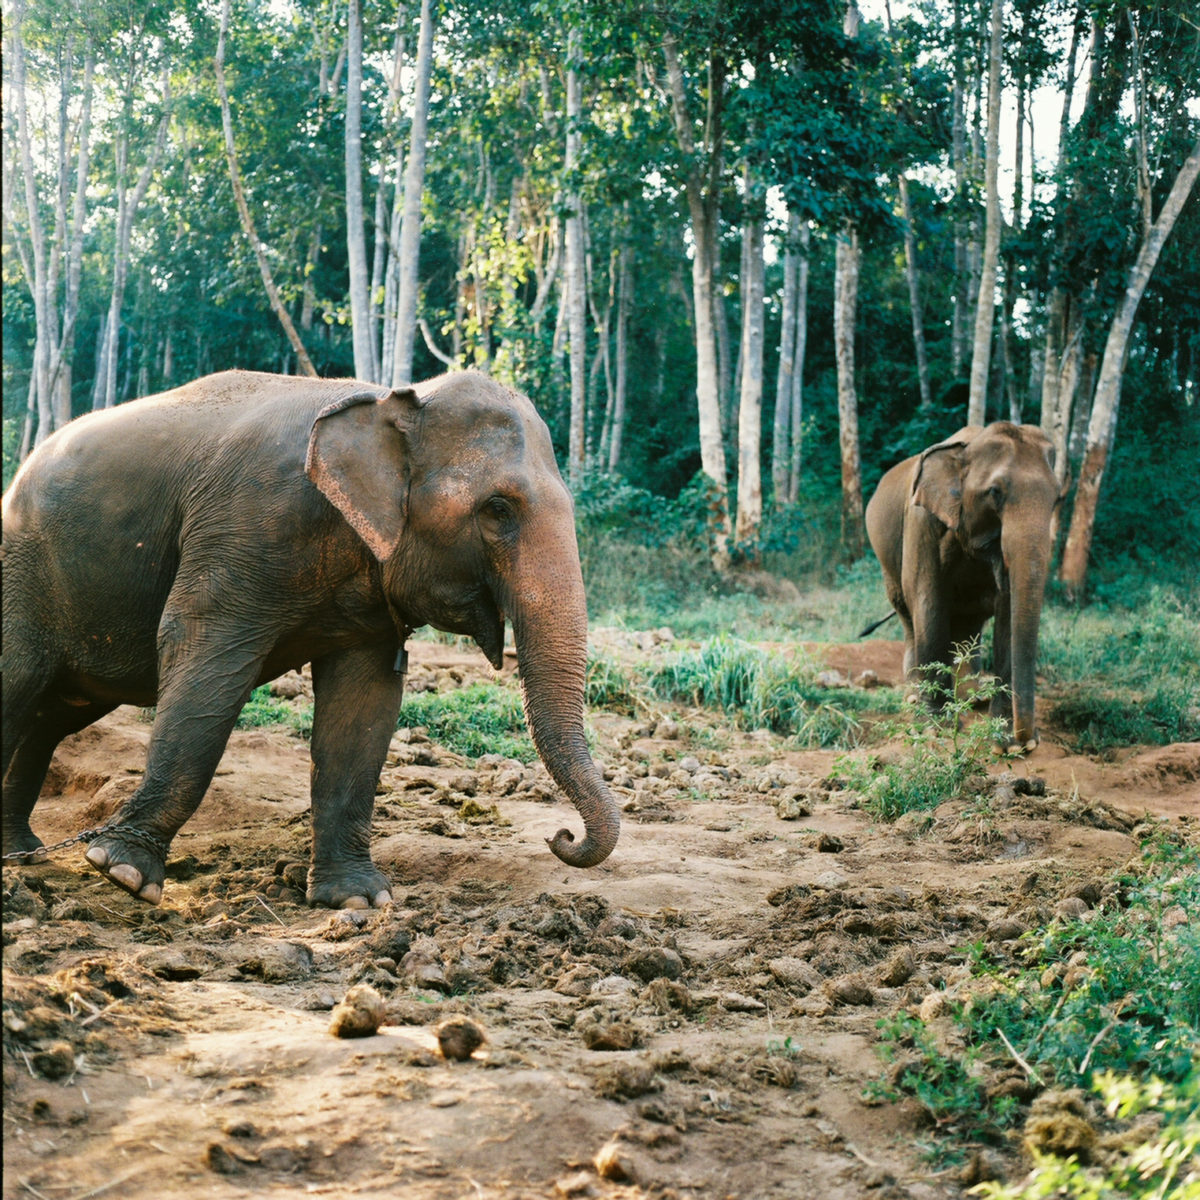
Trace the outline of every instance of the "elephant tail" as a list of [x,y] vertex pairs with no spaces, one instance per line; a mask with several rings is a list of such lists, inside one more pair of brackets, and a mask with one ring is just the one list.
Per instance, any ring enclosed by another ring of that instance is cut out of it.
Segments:
[[857,637],[862,638],[873,632],[884,624],[897,614],[893,609],[886,616],[864,628]]

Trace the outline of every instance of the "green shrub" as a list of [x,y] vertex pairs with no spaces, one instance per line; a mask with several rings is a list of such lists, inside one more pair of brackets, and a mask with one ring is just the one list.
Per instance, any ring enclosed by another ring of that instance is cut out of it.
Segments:
[[1053,704],[1049,713],[1051,723],[1069,733],[1076,749],[1084,753],[1097,753],[1114,748],[1135,745],[1165,745],[1177,742],[1200,740],[1200,702],[1196,693],[1179,684],[1162,684],[1143,695],[1128,689],[1108,693],[1078,691]]
[[[907,752],[900,761],[881,763],[875,755],[842,756],[835,762],[832,774],[850,790],[859,794],[862,807],[881,820],[891,821],[910,811],[928,810],[962,794],[976,781],[985,778],[988,764],[996,759],[1005,736],[1002,721],[973,718],[974,705],[991,699],[996,689],[994,681],[985,678],[971,698],[956,696],[954,688],[930,679],[918,686],[924,700],[940,697],[944,706],[936,714],[917,707],[906,724],[882,723],[874,730],[878,736],[902,739]],[[974,656],[974,646],[958,646],[955,664],[944,670],[954,673]]]
[[282,724],[291,726],[296,732],[303,732],[303,726],[311,732],[311,705],[296,706],[290,702],[272,695],[268,683],[254,689],[249,700],[243,708],[235,726],[240,729],[257,728]]
[[1035,1151],[1032,1176],[1012,1186],[991,1182],[978,1185],[972,1193],[993,1200],[1195,1200],[1200,1194],[1200,1170],[1197,1166],[1197,1154],[1200,1149],[1200,1069],[1180,1084],[1169,1084],[1153,1077],[1143,1082],[1131,1077],[1102,1071],[1093,1079],[1092,1090],[1104,1100],[1108,1117],[1128,1121],[1146,1115],[1140,1126],[1148,1131],[1143,1139],[1111,1152],[1105,1166],[1083,1166],[1074,1155],[1066,1159]]
[[426,729],[429,737],[454,752],[473,758],[486,753],[495,753],[530,763],[537,755],[526,730],[520,695],[512,688],[490,683],[476,683],[445,693],[419,693],[406,698],[400,716],[400,724],[409,727],[420,726]]
[[1126,1121],[1144,1112],[1157,1114],[1161,1122],[1140,1143],[1110,1154],[1104,1166],[1083,1168],[1078,1162],[1036,1154],[1033,1178],[1019,1185],[982,1184],[975,1192],[998,1200],[1062,1197],[1074,1200],[1195,1196],[1200,1189],[1194,1158],[1200,1139],[1200,934],[1192,915],[1200,909],[1200,847],[1161,836],[1144,845],[1141,861],[1118,875],[1089,919],[1055,922],[1039,935],[1027,935],[1019,966],[993,961],[980,950],[971,956],[971,975],[987,985],[962,989],[969,999],[947,1007],[958,1031],[940,1040],[924,1022],[907,1014],[879,1022],[882,1058],[906,1062],[899,1076],[870,1086],[868,1098],[893,1099],[902,1093],[916,1095],[940,1124],[939,1156],[949,1156],[971,1140],[993,1140],[993,1131],[1012,1124],[1017,1114],[1013,1097],[1000,1094],[991,1099],[979,1083],[979,1064],[1019,1061],[1041,1087],[1089,1087],[1104,1097],[1109,1117]]

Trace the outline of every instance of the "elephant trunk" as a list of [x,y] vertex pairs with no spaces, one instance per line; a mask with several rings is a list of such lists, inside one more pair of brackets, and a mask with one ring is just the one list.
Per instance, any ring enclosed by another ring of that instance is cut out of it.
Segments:
[[1040,620],[1050,556],[1049,528],[1031,533],[1007,522],[1002,539],[1002,549],[1009,580],[1011,677],[1014,744],[1031,749],[1037,742],[1035,714],[1035,679]]
[[585,824],[585,838],[577,844],[571,831],[561,828],[548,843],[555,856],[573,867],[591,867],[605,860],[617,843],[620,817],[613,797],[587,748],[583,722],[587,647],[587,616],[582,580],[577,562],[549,570],[544,563],[537,570],[537,578],[522,578],[518,570],[515,586],[509,586],[503,607],[511,620],[516,644],[526,718],[538,753],[558,786],[576,806]]

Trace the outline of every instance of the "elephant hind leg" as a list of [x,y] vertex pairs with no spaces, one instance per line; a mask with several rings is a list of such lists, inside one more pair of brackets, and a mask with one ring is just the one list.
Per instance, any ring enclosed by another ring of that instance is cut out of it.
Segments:
[[113,709],[114,705],[94,702],[75,704],[56,699],[36,709],[31,723],[9,752],[6,745],[6,769],[3,782],[3,844],[5,853],[23,851],[34,854],[43,844],[30,827],[29,819],[36,804],[55,749],[64,738],[86,727]]

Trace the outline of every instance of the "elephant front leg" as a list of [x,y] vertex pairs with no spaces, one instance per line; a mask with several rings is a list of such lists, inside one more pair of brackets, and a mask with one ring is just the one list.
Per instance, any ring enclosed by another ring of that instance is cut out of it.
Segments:
[[403,693],[403,676],[394,673],[395,644],[364,646],[334,653],[313,662],[314,707],[311,782],[313,849],[306,896],[312,906],[355,908],[381,906],[391,901],[390,882],[370,858],[370,836],[375,790],[398,719]]
[[243,649],[261,643],[244,630],[201,629],[198,621],[165,615],[160,626],[160,689],[143,782],[90,844],[85,858],[114,884],[152,905],[161,901],[167,855],[172,838],[198,807],[212,779],[233,728],[261,670],[262,658]]

